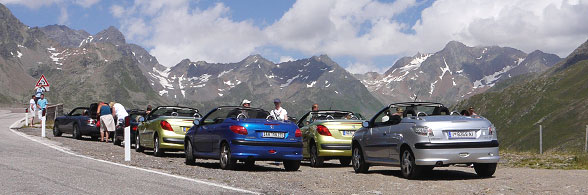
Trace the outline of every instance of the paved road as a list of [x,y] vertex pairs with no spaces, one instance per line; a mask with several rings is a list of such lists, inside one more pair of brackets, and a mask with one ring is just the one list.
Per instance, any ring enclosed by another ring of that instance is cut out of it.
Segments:
[[9,126],[19,119],[24,117],[24,113],[11,113],[5,110],[0,110],[0,194],[186,194],[190,193],[203,194],[218,194],[245,193],[243,192],[200,183],[196,181],[174,177],[106,163],[69,154],[64,153],[49,147],[22,137],[10,131]]

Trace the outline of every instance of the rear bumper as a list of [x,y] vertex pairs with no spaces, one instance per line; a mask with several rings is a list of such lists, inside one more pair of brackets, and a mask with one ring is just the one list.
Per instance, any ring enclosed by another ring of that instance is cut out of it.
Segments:
[[452,143],[416,143],[415,146],[416,149],[446,149],[467,148],[485,148],[498,147],[499,145],[498,141],[496,140],[492,140],[494,141],[484,142],[472,142]]
[[320,144],[319,152],[319,156],[330,157],[350,157],[352,153],[351,150],[351,144],[343,144],[339,143],[335,144],[331,143],[332,144]]
[[[233,158],[241,160],[259,160],[257,161],[266,160],[279,160],[277,161],[286,160],[302,160],[302,142],[262,142],[258,141],[236,140],[232,140],[231,143],[231,154]],[[270,153],[271,150],[274,153]]]
[[498,150],[499,151],[498,147],[488,147],[484,148],[450,148],[438,149],[440,148],[432,149],[417,149],[413,150],[415,158],[415,163],[418,165],[443,165],[456,164],[479,163],[498,163],[499,159],[500,159]]
[[173,150],[184,150],[184,143],[185,135],[175,134],[177,133],[171,132],[166,132],[164,131],[160,141],[160,148],[164,149]]

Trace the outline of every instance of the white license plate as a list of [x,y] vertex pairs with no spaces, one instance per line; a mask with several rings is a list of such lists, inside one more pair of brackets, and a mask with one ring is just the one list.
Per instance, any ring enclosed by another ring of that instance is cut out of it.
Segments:
[[343,136],[353,136],[355,132],[356,131],[341,131]]
[[449,131],[448,133],[448,137],[451,138],[475,138],[475,131]]
[[262,137],[267,138],[283,138],[285,137],[285,133],[283,132],[267,132],[267,131],[262,133]]

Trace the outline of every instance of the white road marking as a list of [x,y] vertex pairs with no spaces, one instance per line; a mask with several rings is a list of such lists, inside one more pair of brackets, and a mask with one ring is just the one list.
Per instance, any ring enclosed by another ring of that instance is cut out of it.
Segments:
[[28,135],[24,133],[13,130],[13,129],[17,124],[26,119],[26,117],[17,121],[11,125],[9,129],[14,133],[20,136],[30,140],[44,145],[67,154],[83,158],[105,163],[119,166],[138,170],[157,174],[185,180],[194,182],[206,185],[217,187],[225,189],[244,193],[255,194],[262,194],[260,193],[251,191],[243,189],[233,187],[226,185],[219,184],[205,181],[186,177],[182,176],[174,175],[153,170],[132,166],[117,163],[104,160],[98,159],[83,155],[77,154],[62,147],[49,143],[43,141],[35,137]]

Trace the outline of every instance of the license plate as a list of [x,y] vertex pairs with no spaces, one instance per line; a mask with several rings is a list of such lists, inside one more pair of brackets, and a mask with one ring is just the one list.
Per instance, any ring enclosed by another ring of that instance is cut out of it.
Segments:
[[355,132],[356,131],[350,131],[344,130],[346,131],[341,131],[343,136],[353,136]]
[[187,132],[189,129],[189,127],[183,127],[182,126],[183,132]]
[[265,131],[267,132],[263,132],[262,137],[267,138],[283,138],[285,137],[285,133],[283,132],[269,132]]
[[451,138],[475,138],[475,131],[449,131],[448,133],[448,137]]

